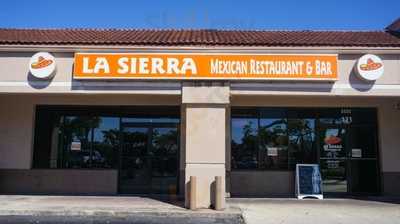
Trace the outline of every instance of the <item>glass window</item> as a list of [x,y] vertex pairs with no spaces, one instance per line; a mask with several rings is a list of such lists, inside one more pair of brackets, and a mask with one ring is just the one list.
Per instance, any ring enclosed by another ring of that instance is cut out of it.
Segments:
[[324,125],[330,125],[343,124],[342,114],[341,113],[340,109],[321,109],[319,115],[319,122]]
[[116,168],[117,162],[117,158],[119,147],[119,121],[120,121],[118,117],[95,117],[93,121],[94,126],[93,133],[92,147],[91,158],[92,167],[97,168]]
[[123,123],[179,123],[179,118],[160,117],[150,117],[148,118],[144,117],[123,117],[122,120]]
[[[118,139],[119,137],[119,118],[115,117],[85,116],[62,116],[61,124],[56,124],[60,129],[58,139],[62,140],[59,146],[59,150],[56,154],[52,153],[51,160],[52,160],[51,164],[55,164],[56,159],[58,165],[52,165],[51,168],[115,168],[117,163],[117,155],[119,143]],[[53,139],[53,143],[58,140]]]
[[[139,163],[144,160],[146,156],[154,156],[149,151],[154,152],[158,155],[168,157],[168,161],[162,162],[168,165],[173,164],[172,169],[177,167],[176,156],[179,151],[178,139],[179,115],[179,107],[163,107],[165,111],[158,117],[155,108],[139,107],[85,107],[63,106],[37,106],[36,115],[34,152],[33,157],[33,168],[64,168],[79,169],[83,168],[102,169],[116,169],[125,165],[120,163],[120,156],[128,157]],[[128,126],[124,126],[120,119],[130,116],[135,118],[125,118]],[[152,128],[153,123],[163,123],[158,127]],[[129,127],[129,122],[135,123]],[[176,125],[171,128],[171,122]],[[154,133],[151,137],[149,133]]]
[[[355,156],[366,158],[374,158],[376,155],[375,147],[377,139],[371,138],[362,141],[360,136],[367,132],[365,126],[375,128],[376,120],[376,110],[372,108],[325,108],[321,109],[303,108],[232,108],[231,131],[232,169],[294,169],[296,164],[301,163],[318,163],[319,160],[318,155],[323,159],[342,159],[347,156],[345,148],[347,147],[347,141],[351,142]],[[353,133],[347,133],[349,129]]]
[[231,145],[232,149],[232,167],[235,169],[254,169],[258,168],[258,161],[257,156],[258,150],[257,138],[258,120],[255,118],[232,118],[232,141]]
[[376,125],[377,121],[377,116],[376,109],[372,108],[352,108],[351,110],[352,124],[369,125]]
[[260,168],[287,169],[288,154],[287,149],[288,145],[287,128],[287,123],[286,114],[284,110],[278,109],[271,109],[269,110],[262,110],[261,112],[260,125],[258,133],[260,141],[260,149],[258,155],[260,162]]
[[177,145],[178,139],[177,128],[171,127],[167,127],[163,128],[153,128],[152,133],[152,143],[151,152],[149,152],[153,155],[158,155],[162,156],[175,155],[178,153],[178,143]]
[[376,109],[372,108],[330,108],[328,109],[322,109],[319,114],[320,114],[320,122],[322,125],[333,124],[352,125],[356,124],[367,125],[376,124]]
[[349,142],[350,146],[350,153],[353,159],[354,158],[360,159],[365,158],[376,158],[377,156],[376,146],[377,146],[376,134],[374,132],[367,128],[363,127],[352,127],[350,130],[350,138]]
[[57,157],[56,157],[58,149],[58,141],[53,144],[52,143],[52,139],[58,140],[58,131],[57,127],[53,127],[53,123],[59,123],[59,117],[54,115],[49,111],[38,108],[35,118],[35,138],[34,142],[35,148],[33,155],[33,166],[36,168],[47,168],[52,167],[57,168]]
[[316,143],[315,130],[316,118],[289,118],[288,123],[289,129],[288,127],[289,139],[289,168],[294,169],[297,163],[317,163],[317,151],[316,147],[317,147]]
[[330,108],[328,109],[322,109],[319,113],[319,118],[320,116],[319,122],[323,125],[348,125],[352,124],[354,119],[353,114],[353,109],[349,108]]
[[149,128],[143,127],[125,127],[123,130],[123,143],[124,141],[122,155],[124,157],[142,157],[147,156],[148,141],[149,135]]
[[323,181],[323,188],[324,192],[337,193],[344,193],[348,192],[347,186],[348,188],[347,176],[347,172],[348,172],[346,164],[346,160],[338,159],[321,159],[320,164],[321,173]]
[[343,159],[347,156],[346,153],[346,146],[347,141],[346,139],[347,133],[347,129],[342,127],[334,127],[332,128],[321,128],[319,133],[320,143],[321,144],[320,151],[320,158],[323,159]]
[[63,143],[61,147],[59,152],[58,161],[59,167],[66,168],[87,168],[91,166],[91,161],[90,157],[91,145],[90,145],[92,134],[93,126],[95,121],[89,117],[85,116],[65,116],[62,122],[61,129],[61,138],[63,138]]

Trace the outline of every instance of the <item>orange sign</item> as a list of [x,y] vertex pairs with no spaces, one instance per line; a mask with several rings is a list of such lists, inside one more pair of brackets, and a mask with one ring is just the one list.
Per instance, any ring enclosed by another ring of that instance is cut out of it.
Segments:
[[337,79],[337,55],[299,55],[295,54],[291,55],[271,54],[266,55],[256,54],[252,55],[242,54],[157,54],[149,53],[145,54],[127,53],[75,53],[74,79],[258,79],[297,80],[325,80],[332,81]]

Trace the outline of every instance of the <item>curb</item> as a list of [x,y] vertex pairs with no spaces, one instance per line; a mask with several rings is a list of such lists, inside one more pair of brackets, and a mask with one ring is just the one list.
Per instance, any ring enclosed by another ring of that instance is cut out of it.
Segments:
[[37,210],[11,211],[4,211],[0,211],[0,223],[4,224],[31,223],[40,223],[44,224],[57,223],[64,224],[68,223],[75,224],[85,223],[100,224],[106,223],[109,224],[139,223],[164,224],[177,224],[181,223],[190,224],[213,223],[234,224],[243,224],[244,220],[241,213],[235,212],[230,213],[216,212],[211,213],[202,211],[184,211],[180,212],[174,211],[138,211],[128,212],[124,211],[120,212],[98,211],[84,211],[80,212],[72,211],[41,211]]

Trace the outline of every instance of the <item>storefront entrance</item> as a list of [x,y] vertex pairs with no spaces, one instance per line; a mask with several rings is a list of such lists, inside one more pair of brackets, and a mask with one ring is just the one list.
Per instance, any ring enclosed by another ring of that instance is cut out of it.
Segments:
[[[374,195],[380,193],[380,187],[377,132],[377,112],[375,108],[264,108],[233,107],[231,113],[231,136],[232,158],[231,165],[232,171],[238,178],[231,181],[231,188],[234,195],[246,196],[247,194],[261,196],[278,193],[283,194],[292,194],[293,190],[289,188],[281,191],[281,186],[275,185],[275,181],[280,178],[285,174],[294,173],[296,164],[319,164],[323,180],[323,194]],[[243,178],[248,178],[246,187],[242,187]],[[261,188],[259,179],[265,181]],[[250,186],[257,190],[252,190]]]
[[139,123],[126,122],[121,123],[122,131],[122,148],[120,156],[119,179],[119,193],[124,194],[147,194],[151,193],[160,194],[177,194],[178,176],[177,172],[178,168],[178,155],[179,151],[178,140],[178,129],[177,124],[171,123]]
[[180,107],[172,106],[161,106],[157,107],[151,106],[132,107],[124,106],[115,107],[111,106],[88,106],[84,107],[62,106],[37,106],[36,129],[33,169],[49,169],[72,170],[79,172],[106,170],[111,172],[116,181],[109,185],[120,194],[178,194],[179,142]]
[[323,178],[323,188],[325,193],[338,194],[350,194],[354,195],[361,194],[373,194],[378,192],[379,186],[378,176],[377,147],[377,136],[376,129],[372,126],[364,126],[360,125],[356,126],[342,125],[326,125],[319,128],[320,145],[321,143],[319,161]]

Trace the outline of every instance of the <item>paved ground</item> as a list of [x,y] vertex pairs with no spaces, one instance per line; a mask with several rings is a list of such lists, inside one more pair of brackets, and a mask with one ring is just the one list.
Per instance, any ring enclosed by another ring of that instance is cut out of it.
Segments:
[[116,197],[84,196],[36,196],[0,195],[0,224],[27,223],[72,223],[76,224],[81,223],[107,223],[112,224],[119,223],[161,223],[166,224],[191,223],[195,224],[208,223],[235,223],[239,224],[242,222],[240,210],[233,208],[222,212],[206,209],[193,212],[182,207],[182,202],[176,201],[172,201],[164,202],[158,198],[154,199],[146,197],[124,197],[120,196]]
[[172,200],[165,202],[159,198],[154,199],[146,197],[124,197],[120,196],[114,197],[84,196],[11,196],[0,195],[0,224],[33,223],[50,224],[54,223],[61,224],[71,223],[75,224],[84,223],[99,224],[150,223],[177,224],[181,223],[194,224],[212,223],[241,224],[243,220],[248,224],[308,224],[312,223],[319,224],[400,224],[400,200],[381,202],[382,198],[372,198],[362,200],[350,199],[299,200],[295,199],[229,199],[227,204],[229,208],[224,211],[217,211],[206,209],[193,212],[182,207],[182,202]]
[[228,201],[231,207],[236,207],[242,209],[244,221],[248,224],[400,224],[400,200],[394,200],[387,202],[373,201],[379,198],[371,199],[369,200],[343,199],[326,199],[322,200],[310,199],[306,200],[288,199],[229,199]]

